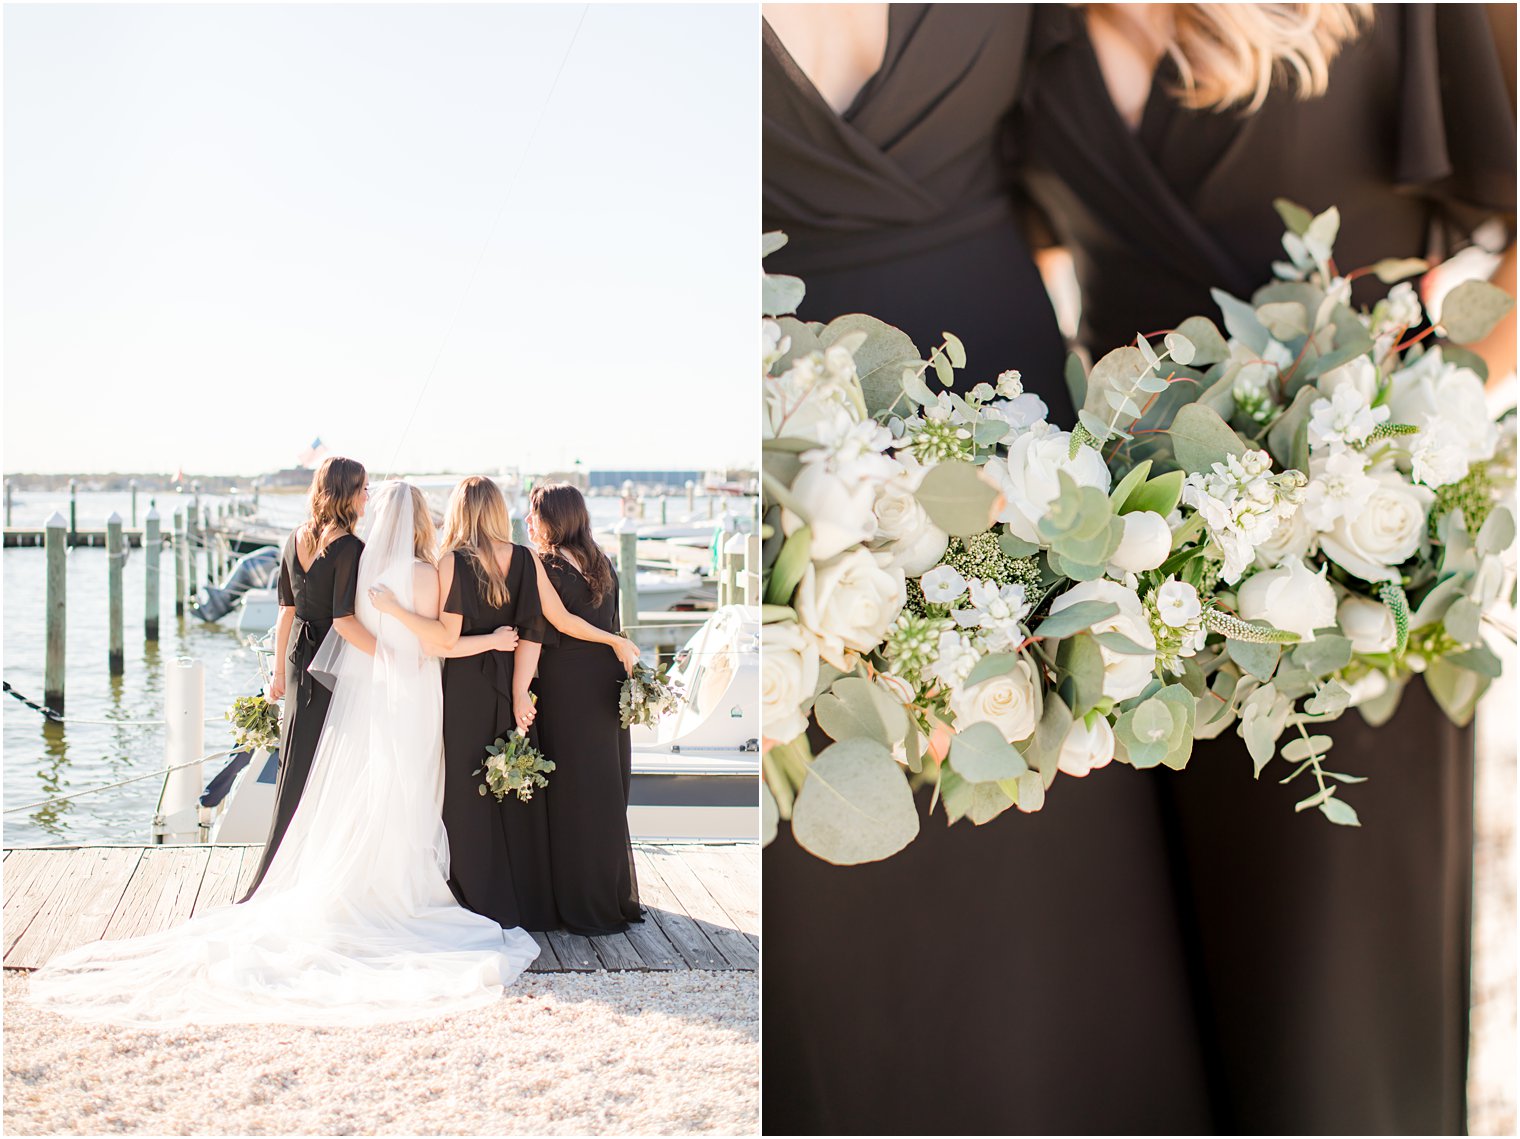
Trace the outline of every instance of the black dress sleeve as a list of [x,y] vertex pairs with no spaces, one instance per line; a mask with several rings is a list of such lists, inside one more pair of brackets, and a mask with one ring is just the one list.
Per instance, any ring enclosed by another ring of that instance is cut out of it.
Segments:
[[621,635],[622,631],[620,620],[620,583],[616,566],[607,558],[608,568],[611,582],[610,595],[603,605],[608,611],[606,627],[608,631]]
[[347,535],[334,542],[327,555],[332,561],[333,580],[332,615],[334,619],[353,615],[355,611],[358,577],[359,560],[363,547],[363,541],[352,535]]
[[532,552],[524,546],[513,544],[513,565],[522,567],[513,599],[513,615],[519,639],[550,645],[558,644],[558,632],[550,627],[543,614],[538,586],[537,572]]
[[1512,227],[1516,204],[1516,117],[1508,73],[1516,45],[1496,43],[1496,27],[1481,4],[1441,4],[1379,5],[1377,18],[1403,20],[1397,185],[1434,201],[1451,238],[1462,240],[1486,219],[1499,216]]
[[442,607],[442,612],[466,616],[464,589],[462,582],[464,574],[473,572],[473,568],[469,563],[468,557],[463,551],[455,550],[451,555],[453,562],[453,574],[450,589]]
[[278,604],[283,607],[295,607],[296,601],[293,584],[292,562],[297,555],[296,531],[292,531],[286,541],[280,557],[277,585],[277,596]]

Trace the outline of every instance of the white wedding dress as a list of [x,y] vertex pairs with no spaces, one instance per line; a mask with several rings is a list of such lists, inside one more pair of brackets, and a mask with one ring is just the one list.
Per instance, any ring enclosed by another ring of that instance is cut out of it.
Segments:
[[94,942],[60,955],[32,975],[30,1002],[78,1020],[151,1027],[258,1022],[342,1026],[372,1024],[459,1011],[491,1003],[537,957],[538,947],[530,936],[459,907],[446,884],[449,854],[440,812],[443,792],[442,697],[439,661],[423,655],[419,641],[398,621],[380,616],[368,602],[368,587],[383,582],[411,609],[414,574],[412,500],[408,484],[387,481],[371,493],[371,524],[359,568],[356,615],[378,640],[373,658],[330,634],[311,670],[333,684],[334,696],[302,798],[264,879],[249,901],[208,911],[171,930],[137,938]]

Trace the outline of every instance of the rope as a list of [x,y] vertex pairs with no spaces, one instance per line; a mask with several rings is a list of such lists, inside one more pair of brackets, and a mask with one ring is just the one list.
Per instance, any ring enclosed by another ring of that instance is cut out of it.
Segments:
[[[413,421],[423,402],[424,397],[459,318],[524,165],[526,157],[537,134],[583,24],[590,6],[587,2],[582,7],[575,29],[556,70],[554,77],[529,134],[526,139],[499,206],[431,365],[425,376],[414,405],[404,425],[389,465],[393,470]],[[386,478],[390,478],[392,471],[387,469]]]
[[[3,690],[31,709],[39,713],[52,722],[74,724],[104,726],[149,726],[167,724],[166,720],[83,719],[74,717],[67,717],[27,697],[15,688],[6,680],[3,684]],[[225,717],[213,717],[202,720],[206,724],[226,722]]]
[[17,813],[51,805],[59,802],[68,801],[85,795],[115,788],[146,779],[163,776],[174,771],[202,764],[206,762],[230,754],[226,749],[206,755],[199,759],[144,773],[115,783],[84,789],[80,791],[43,800],[17,807],[4,809],[3,814]]

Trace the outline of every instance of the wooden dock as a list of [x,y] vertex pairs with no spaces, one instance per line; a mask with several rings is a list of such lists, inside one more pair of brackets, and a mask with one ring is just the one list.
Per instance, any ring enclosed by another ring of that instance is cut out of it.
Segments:
[[[131,937],[169,928],[206,909],[231,903],[247,889],[262,850],[261,845],[190,845],[5,848],[3,862],[3,967],[34,970],[61,952],[91,940]],[[649,844],[635,844],[635,861],[645,921],[624,934],[590,938],[559,931],[533,934],[542,951],[531,972],[635,971],[755,971],[758,966],[759,849],[754,843],[710,844]]]

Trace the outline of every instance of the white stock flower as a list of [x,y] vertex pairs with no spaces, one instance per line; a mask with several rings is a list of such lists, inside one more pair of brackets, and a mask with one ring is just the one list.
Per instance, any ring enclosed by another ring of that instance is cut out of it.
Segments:
[[790,346],[790,338],[783,335],[780,323],[771,318],[763,318],[762,323],[762,370],[768,372],[772,365],[788,351]]
[[1261,352],[1239,341],[1231,341],[1229,358],[1225,365],[1224,374],[1232,379],[1232,391],[1250,396],[1258,396],[1269,393],[1282,371],[1292,366],[1294,358],[1292,352],[1272,338]]
[[1467,475],[1470,464],[1471,449],[1470,442],[1455,423],[1445,419],[1436,419],[1410,440],[1409,455],[1411,474],[1415,481],[1433,488],[1460,481]]
[[966,579],[953,567],[946,565],[941,565],[920,577],[920,587],[927,601],[933,604],[950,604],[958,600],[966,593],[967,585]]
[[763,433],[765,438],[785,437],[823,441],[837,437],[863,416],[857,404],[858,386],[853,360],[846,351],[829,353],[814,352],[795,359],[789,369],[779,377],[767,377],[764,382],[764,415]]
[[983,680],[974,685],[952,690],[949,702],[959,730],[974,723],[985,722],[993,724],[1009,743],[1024,740],[1032,734],[1039,722],[1041,701],[1038,683],[1033,667],[1027,659],[1019,659],[1009,672]]
[[874,509],[876,485],[865,480],[849,480],[831,472],[824,463],[806,463],[794,481],[790,495],[804,513],[800,516],[787,508],[782,510],[782,530],[788,537],[805,524],[811,525],[812,533],[811,557],[814,562],[824,562],[871,539],[876,533],[877,521]]
[[[1494,458],[1499,440],[1499,429],[1488,409],[1483,381],[1470,369],[1445,362],[1440,347],[1433,347],[1410,366],[1392,374],[1388,403],[1394,422],[1408,424],[1421,429],[1422,435],[1437,423],[1445,424],[1449,431],[1442,433],[1443,440],[1462,443],[1467,464]],[[1413,449],[1418,446],[1420,436],[1404,441]]]
[[1366,473],[1367,459],[1361,452],[1343,449],[1324,455],[1311,457],[1310,480],[1304,489],[1304,499],[1297,513],[1303,515],[1308,524],[1317,530],[1329,530],[1340,519],[1361,510],[1376,491],[1378,484]]
[[1016,369],[1010,369],[999,374],[996,381],[996,391],[998,395],[1008,399],[1013,399],[1023,394],[1021,372]]
[[950,688],[954,688],[962,684],[981,657],[975,648],[970,637],[960,631],[948,630],[941,633],[936,648],[935,660],[928,668],[928,674]]
[[1330,398],[1317,400],[1311,403],[1308,431],[1308,440],[1311,451],[1323,448],[1337,448],[1364,444],[1378,425],[1388,420],[1390,412],[1387,406],[1372,408],[1368,397],[1355,384],[1341,384]]
[[1397,641],[1397,629],[1392,611],[1383,603],[1355,595],[1349,595],[1341,602],[1337,612],[1338,622],[1342,631],[1350,640],[1353,651],[1360,653],[1381,653],[1393,651]]
[[1059,493],[1058,474],[1063,471],[1081,486],[1095,487],[1107,492],[1110,487],[1110,473],[1101,455],[1091,447],[1079,447],[1075,458],[1069,456],[1070,434],[1039,421],[1017,436],[1009,447],[1006,459],[990,459],[983,469],[995,479],[1005,498],[1005,506],[996,520],[1009,524],[1010,531],[1026,542],[1039,543],[1037,525]]
[[1293,558],[1272,569],[1257,572],[1237,589],[1238,614],[1247,621],[1265,620],[1276,628],[1297,633],[1305,642],[1313,639],[1315,629],[1332,626],[1336,624],[1336,601],[1334,589],[1325,577],[1327,566],[1316,573],[1299,558]]
[[1411,484],[1395,470],[1382,468],[1368,475],[1375,483],[1374,491],[1360,509],[1339,518],[1330,530],[1321,535],[1320,542],[1323,552],[1346,570],[1366,581],[1398,581],[1400,576],[1394,568],[1415,554],[1426,533],[1429,510],[1434,501],[1434,493],[1425,487]]
[[1058,756],[1057,765],[1061,772],[1076,777],[1084,777],[1092,771],[1105,766],[1114,758],[1115,740],[1112,728],[1106,716],[1098,715],[1092,717],[1093,724],[1089,727],[1085,718],[1077,718],[1071,724]]
[[904,577],[900,569],[890,568],[890,558],[857,548],[825,564],[812,563],[805,570],[794,601],[799,622],[817,638],[820,657],[847,672],[855,665],[854,654],[874,651],[906,601]]
[[1325,395],[1332,398],[1343,388],[1348,388],[1358,393],[1369,405],[1376,395],[1378,388],[1377,370],[1369,356],[1361,355],[1319,377],[1314,384]]
[[917,577],[937,564],[948,544],[948,534],[933,523],[914,493],[927,468],[907,465],[912,459],[907,458],[900,473],[878,486],[873,509],[877,525],[875,538],[876,548],[891,554],[894,562],[909,577]]
[[1183,628],[1200,616],[1202,607],[1195,588],[1189,583],[1170,578],[1157,589],[1155,602],[1158,614],[1165,624],[1173,628]]
[[1110,576],[1118,577],[1124,574],[1134,574],[1157,568],[1165,561],[1171,550],[1171,532],[1164,517],[1152,511],[1135,511],[1122,516],[1124,530],[1120,545],[1113,555],[1108,566]]
[[982,647],[988,652],[1005,652],[1014,650],[1023,640],[1020,624],[1028,615],[1029,607],[1023,586],[1016,583],[1000,586],[994,581],[973,580],[968,583],[970,607],[952,610],[952,615],[960,628],[981,630]]
[[795,621],[770,623],[763,627],[763,648],[766,663],[761,671],[762,720],[767,737],[782,741],[789,741],[804,733],[808,720],[802,709],[814,696],[819,674],[819,657],[815,641]]
[[1118,606],[1118,613],[1091,626],[1093,633],[1116,631],[1150,652],[1143,654],[1122,653],[1100,645],[1105,670],[1103,694],[1114,700],[1123,700],[1138,695],[1150,680],[1155,668],[1155,639],[1136,591],[1112,582],[1099,580],[1080,583],[1061,595],[1052,603],[1050,612],[1054,614],[1082,601],[1110,602]]
[[1181,502],[1195,508],[1202,517],[1211,539],[1220,549],[1224,558],[1221,576],[1226,583],[1236,582],[1255,559],[1256,547],[1268,541],[1283,520],[1292,514],[1302,496],[1301,477],[1296,471],[1274,476],[1271,471],[1271,456],[1264,451],[1255,450],[1214,463],[1210,471],[1186,476]]
[[1417,293],[1409,281],[1403,281],[1393,286],[1385,299],[1384,322],[1387,327],[1408,329],[1420,323],[1423,317],[1423,306]]
[[1009,424],[1013,429],[1021,431],[1046,420],[1048,415],[1048,408],[1041,398],[1033,393],[1022,393],[1010,398],[1002,399],[989,404],[983,409],[984,417],[1001,419]]

